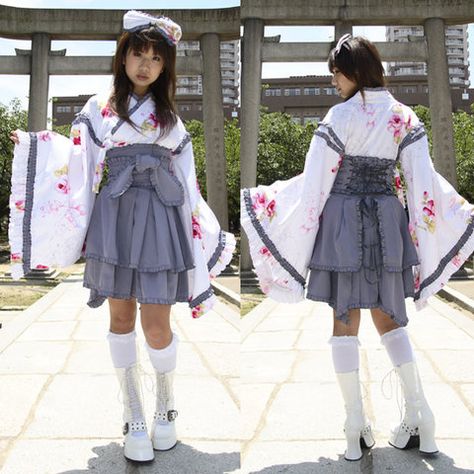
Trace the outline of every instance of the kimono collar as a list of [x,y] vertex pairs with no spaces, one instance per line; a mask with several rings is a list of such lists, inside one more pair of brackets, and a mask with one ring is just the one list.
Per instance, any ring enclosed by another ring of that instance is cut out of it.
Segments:
[[349,101],[361,102],[370,103],[382,102],[388,99],[391,95],[387,88],[383,87],[368,88],[367,87],[363,89],[364,91],[364,98],[359,90]]

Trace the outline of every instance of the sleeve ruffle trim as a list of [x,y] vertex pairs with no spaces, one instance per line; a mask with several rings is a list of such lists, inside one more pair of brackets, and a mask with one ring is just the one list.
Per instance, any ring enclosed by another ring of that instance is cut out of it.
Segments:
[[20,142],[15,146],[14,153],[14,160],[12,164],[9,230],[9,240],[11,251],[11,262],[10,271],[13,279],[17,280],[24,276],[23,247],[23,237],[25,209],[27,194],[26,183],[27,185],[27,173],[31,142],[30,134],[17,130]]
[[232,258],[236,246],[236,242],[235,238],[233,234],[227,232],[221,231],[218,245],[216,254],[212,256],[212,261],[209,270],[210,278],[212,279],[218,276],[227,266],[230,262]]
[[[438,292],[447,283],[449,279],[471,255],[474,251],[474,215],[470,224],[456,246],[455,245],[450,253],[443,259],[435,272],[421,283],[421,291],[415,295],[415,306],[418,311],[426,307],[428,298]],[[452,260],[456,256],[456,263]]]
[[[272,254],[266,242],[263,241],[261,236],[255,226],[253,220],[248,211],[245,196],[245,190],[243,189],[241,197],[241,226],[245,231],[249,241],[250,252],[255,270],[262,292],[271,298],[279,302],[288,303],[296,303],[304,300],[304,285],[295,279],[280,263]],[[262,247],[268,249],[268,252],[261,252]]]

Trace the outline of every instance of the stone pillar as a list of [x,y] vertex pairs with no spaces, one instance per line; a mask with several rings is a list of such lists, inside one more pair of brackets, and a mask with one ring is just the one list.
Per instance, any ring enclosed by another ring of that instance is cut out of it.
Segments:
[[228,230],[227,186],[226,163],[224,141],[224,121],[220,59],[220,41],[217,33],[206,33],[200,37],[200,47],[202,52],[203,68],[203,114],[206,156],[206,169],[207,201],[217,217],[222,228]]
[[29,93],[28,122],[28,131],[37,131],[46,129],[47,123],[47,111],[49,82],[48,63],[50,47],[50,39],[48,34],[44,33],[34,33],[32,37],[31,64],[30,84]]
[[352,24],[348,22],[339,20],[338,19],[335,23],[335,28],[334,35],[335,41],[339,40],[344,34],[348,33],[352,35]]
[[[262,48],[264,33],[264,22],[260,19],[253,18],[244,20],[244,32],[242,44],[241,120],[241,144],[240,148],[241,180],[241,187],[251,187],[256,185],[257,160],[257,150],[259,127],[259,118],[261,95]],[[244,232],[242,232],[241,249],[241,271],[251,270],[252,266],[247,239]]]
[[424,23],[424,30],[427,41],[428,53],[428,77],[429,99],[431,121],[433,141],[433,160],[437,171],[445,177],[453,186],[457,188],[456,167],[454,144],[454,137],[452,117],[452,106],[447,58],[445,44],[445,21],[440,18],[429,18]]

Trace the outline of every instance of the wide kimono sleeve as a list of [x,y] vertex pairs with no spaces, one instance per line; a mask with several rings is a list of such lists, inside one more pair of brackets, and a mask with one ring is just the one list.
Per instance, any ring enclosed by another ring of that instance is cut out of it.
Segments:
[[313,137],[307,154],[303,173],[289,180],[276,182],[271,185],[242,190],[241,205],[241,224],[248,237],[252,260],[262,291],[270,297],[280,302],[295,303],[303,299],[309,263],[318,229],[321,214],[332,187],[344,153],[344,132],[341,128],[337,129],[337,124],[344,123],[335,119],[334,107],[318,128]]
[[421,309],[425,306],[428,297],[438,292],[451,276],[474,251],[474,207],[458,194],[448,181],[435,171],[429,153],[427,137],[422,125],[418,123],[406,136],[400,145],[400,159],[407,189],[407,201],[409,213],[409,226],[413,241],[418,253],[420,264],[414,268],[415,288],[415,301],[417,309]]
[[50,131],[30,133],[18,131],[19,144],[15,146],[12,167],[10,206],[9,239],[11,250],[11,272],[14,279],[20,278],[32,269],[51,267],[64,267],[72,264],[80,257],[97,188],[97,182],[100,178],[99,168],[105,154],[95,131],[94,101],[90,100],[81,113],[79,118],[72,126],[70,139]]
[[176,129],[181,129],[184,134],[178,147],[173,150],[173,161],[176,173],[185,185],[185,211],[189,217],[189,225],[192,236],[192,245],[195,265],[194,269],[188,272],[190,287],[189,305],[192,311],[192,318],[200,317],[212,307],[216,299],[210,281],[220,274],[230,262],[235,249],[236,243],[234,235],[222,230],[216,217],[200,193],[196,175],[192,144],[190,135],[185,131],[184,126],[179,119]]

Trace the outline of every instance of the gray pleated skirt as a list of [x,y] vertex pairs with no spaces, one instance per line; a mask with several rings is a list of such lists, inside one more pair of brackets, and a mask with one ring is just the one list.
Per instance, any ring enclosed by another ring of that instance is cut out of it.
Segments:
[[[188,282],[187,271],[193,268],[194,264],[189,233],[186,227],[181,205],[171,205],[166,201],[167,189],[157,189],[158,183],[153,178],[153,173],[164,173],[168,165],[164,156],[158,157],[150,154],[148,164],[137,169],[135,158],[128,146],[124,156],[113,156],[107,158],[109,176],[107,184],[101,189],[94,206],[86,238],[84,286],[91,290],[88,305],[92,307],[98,307],[109,297],[121,299],[136,298],[140,304],[171,304],[188,301]],[[180,192],[179,183],[174,191]],[[157,165],[152,164],[157,160]],[[117,185],[122,188],[117,190]]]
[[395,196],[379,194],[362,196],[354,195],[331,194],[324,208],[309,267],[310,271],[307,294],[308,299],[327,302],[335,311],[336,319],[349,323],[348,310],[358,308],[378,308],[390,315],[395,322],[404,327],[408,322],[404,298],[414,295],[414,283],[412,266],[418,264],[418,257],[408,229],[408,222],[404,208]]

